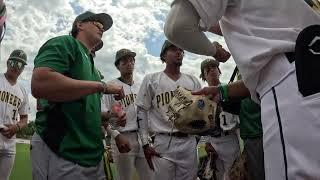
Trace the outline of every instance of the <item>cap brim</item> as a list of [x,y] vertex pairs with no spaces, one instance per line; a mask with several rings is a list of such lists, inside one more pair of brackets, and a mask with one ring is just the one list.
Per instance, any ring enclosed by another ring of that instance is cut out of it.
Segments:
[[23,63],[24,65],[28,65],[27,64],[23,59],[15,57],[7,59],[9,60],[18,61]]
[[111,28],[112,24],[113,26],[113,21],[110,15],[109,15],[105,13],[101,13],[93,15],[88,19],[93,20],[95,20],[99,22],[103,25],[104,31],[106,31]]
[[115,65],[116,65],[122,57],[129,56],[135,57],[136,55],[136,53],[131,51],[132,52],[129,52],[126,54],[122,56],[117,59],[116,58]]

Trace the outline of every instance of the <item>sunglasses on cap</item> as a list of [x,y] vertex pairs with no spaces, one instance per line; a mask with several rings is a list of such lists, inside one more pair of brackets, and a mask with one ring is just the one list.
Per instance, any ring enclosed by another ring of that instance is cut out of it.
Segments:
[[19,70],[25,69],[24,68],[25,64],[19,61],[8,60],[9,67]]

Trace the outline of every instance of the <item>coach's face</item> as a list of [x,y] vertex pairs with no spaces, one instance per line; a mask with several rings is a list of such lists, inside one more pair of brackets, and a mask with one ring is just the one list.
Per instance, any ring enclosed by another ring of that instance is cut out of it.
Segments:
[[122,74],[132,74],[134,70],[135,60],[135,58],[131,56],[126,56],[122,58],[121,58],[117,67],[118,69],[121,73]]
[[173,64],[179,66],[183,65],[182,64],[182,62],[184,55],[184,51],[181,49],[175,46],[172,46],[167,49],[165,54],[164,55],[165,62],[168,64]]
[[100,42],[103,34],[104,32],[103,26],[100,22],[94,21],[87,21],[79,23],[78,28],[85,33],[88,38],[94,40],[94,42]]

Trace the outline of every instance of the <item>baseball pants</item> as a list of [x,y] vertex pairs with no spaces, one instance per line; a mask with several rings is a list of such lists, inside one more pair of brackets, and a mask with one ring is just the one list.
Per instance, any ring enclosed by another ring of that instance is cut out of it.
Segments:
[[34,134],[31,141],[31,152],[32,174],[33,180],[45,180],[43,179],[50,180],[104,180],[106,179],[104,171],[104,167],[103,160],[96,166],[92,167],[84,167],[69,161],[57,156],[54,152],[52,152],[46,144],[41,138],[38,134]]
[[154,180],[195,180],[197,176],[197,145],[196,140],[194,136],[182,137],[172,137],[172,139],[169,147],[170,136],[166,135],[156,135],[155,137],[154,146],[155,150],[162,156],[161,158],[157,157],[153,157],[152,161],[155,169],[154,174]]
[[239,141],[238,137],[236,133],[231,133],[230,135],[218,137],[212,137],[210,138],[210,142],[215,149],[218,155],[218,157],[216,161],[216,166],[218,171],[216,174],[217,176],[217,180],[229,180],[229,171],[235,160],[239,157],[240,153],[240,148]]
[[10,175],[13,167],[15,158],[15,154],[14,153],[10,153],[0,150],[0,180],[9,180]]
[[320,158],[319,154],[320,148],[320,93],[304,97],[299,92],[297,83],[296,72],[294,71],[285,77],[277,84],[261,96],[262,123],[263,129],[263,142],[266,180],[289,180],[304,179],[313,180],[320,179]]
[[133,133],[120,133],[123,135],[127,138],[130,143],[131,151],[127,153],[120,153],[115,143],[114,139],[112,139],[111,147],[112,149],[112,154],[116,167],[117,172],[116,179],[119,180],[131,180],[134,174],[135,170],[137,171],[140,180],[151,180],[152,178],[152,172],[148,165],[144,155],[142,147],[139,142],[138,134],[135,132],[131,132]]
[[248,173],[251,179],[252,180],[263,180],[265,179],[264,166],[264,162],[263,143],[262,136],[260,137],[244,139],[244,151],[247,162]]

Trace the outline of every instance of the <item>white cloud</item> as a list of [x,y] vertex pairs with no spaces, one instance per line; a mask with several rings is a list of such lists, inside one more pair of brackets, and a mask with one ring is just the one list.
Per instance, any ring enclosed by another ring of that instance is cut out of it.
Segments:
[[[170,8],[171,0],[72,0],[28,0],[24,1],[12,0],[6,2],[8,10],[7,33],[1,47],[1,54],[0,69],[2,73],[6,70],[5,61],[11,51],[17,48],[25,50],[28,55],[28,66],[25,70],[20,78],[21,82],[30,94],[30,84],[33,66],[33,60],[39,48],[44,42],[53,37],[60,35],[68,34],[71,29],[72,22],[78,13],[86,10],[90,10],[94,12],[105,12],[111,15],[114,21],[112,28],[103,35],[104,46],[97,54],[95,62],[97,67],[101,70],[107,81],[120,76],[113,64],[116,51],[122,48],[127,48],[137,52],[136,63],[135,78],[137,82],[141,81],[145,74],[163,70],[164,66],[158,56],[150,55],[150,48],[146,46],[145,41],[148,40],[161,46],[162,42],[158,42],[159,37],[163,37],[163,27],[166,14]],[[182,71],[192,74],[198,77],[200,72],[200,62],[207,57],[186,53],[185,59],[182,67]],[[231,74],[233,67],[233,61],[222,65],[222,80],[227,81]],[[29,94],[32,114],[30,119],[35,119],[35,110],[36,100]],[[210,38],[215,39],[226,47],[223,39],[211,35]]]

